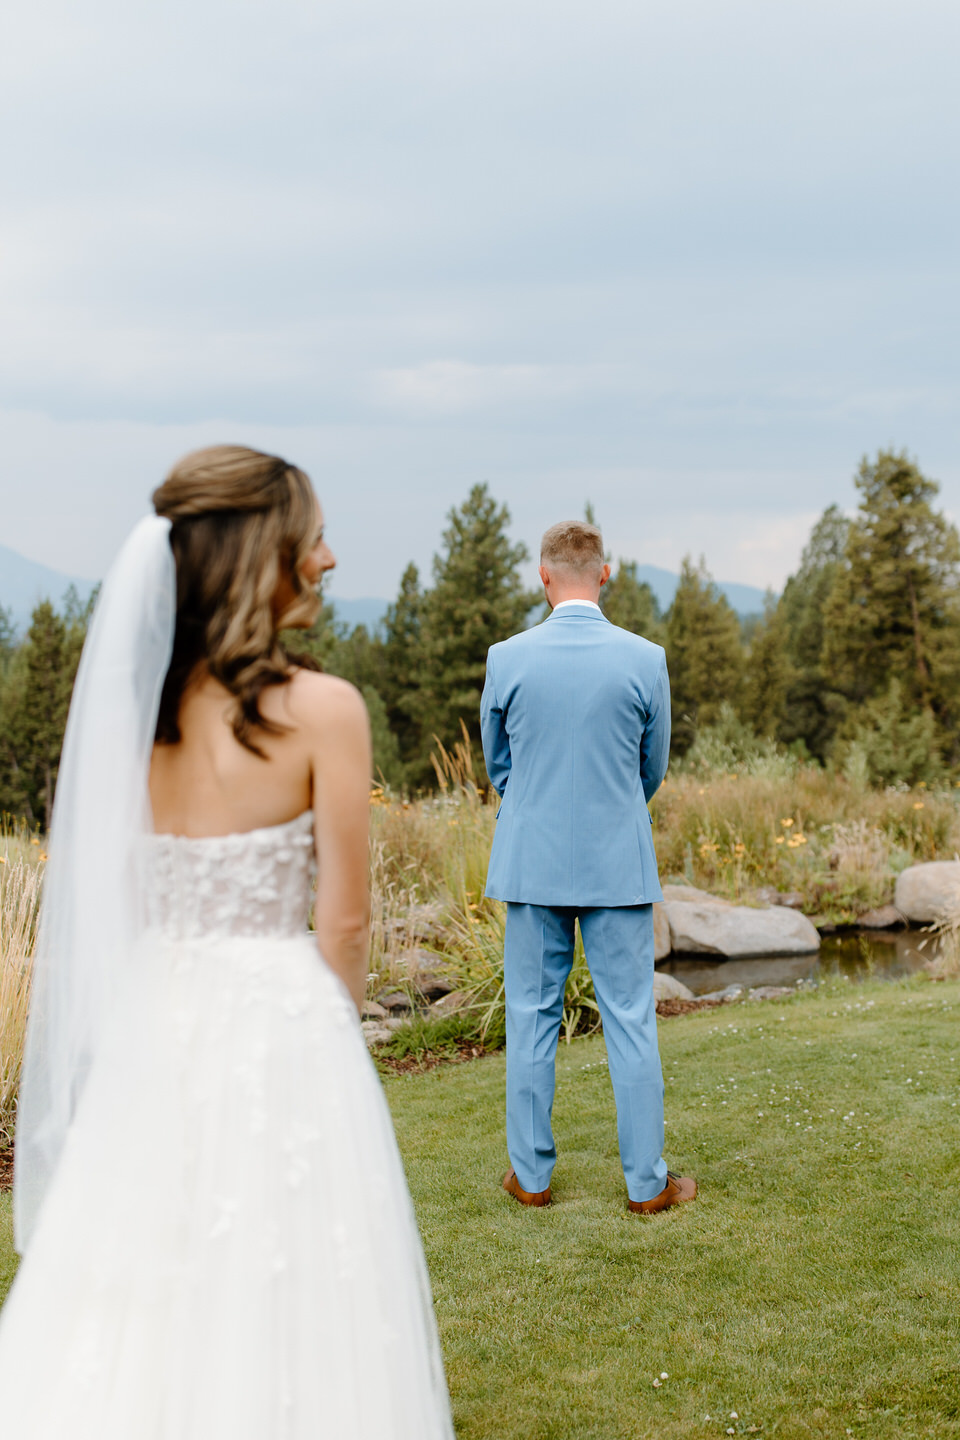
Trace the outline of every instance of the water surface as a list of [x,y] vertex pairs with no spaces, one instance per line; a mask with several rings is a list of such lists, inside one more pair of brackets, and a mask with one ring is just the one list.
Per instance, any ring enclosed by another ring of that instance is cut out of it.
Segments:
[[871,977],[894,979],[917,972],[937,953],[936,942],[923,931],[914,929],[891,932],[859,931],[824,936],[819,953],[796,957],[741,960],[719,960],[705,956],[671,957],[657,965],[657,970],[674,975],[699,996],[735,983],[747,987],[766,985],[794,985],[799,981],[819,981],[840,975],[855,979]]

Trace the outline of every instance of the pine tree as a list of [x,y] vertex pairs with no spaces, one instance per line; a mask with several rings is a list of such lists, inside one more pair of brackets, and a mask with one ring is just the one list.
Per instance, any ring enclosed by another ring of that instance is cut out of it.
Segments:
[[785,720],[787,691],[791,673],[786,650],[786,627],[783,614],[772,591],[766,593],[763,618],[753,631],[745,664],[741,714],[757,735],[774,738],[779,734]]
[[47,600],[35,606],[22,650],[22,670],[15,703],[7,719],[7,738],[18,806],[29,820],[49,827],[60,755],[75,668],[71,661],[68,625]]
[[418,765],[421,749],[421,729],[418,716],[417,699],[420,683],[423,598],[417,566],[410,562],[404,571],[396,601],[389,607],[384,623],[382,695],[390,728],[397,740],[399,759],[402,766]]
[[0,674],[4,671],[16,648],[16,631],[11,613],[0,605]]
[[743,655],[738,617],[708,574],[703,560],[695,568],[689,556],[683,560],[679,582],[666,622],[666,649],[671,681],[673,724],[672,745],[681,755],[689,748],[698,728],[713,722],[719,714],[722,703],[737,699],[743,668]]
[[822,670],[825,606],[840,571],[845,565],[850,523],[836,504],[829,506],[816,523],[802,554],[797,573],[787,580],[779,607],[784,627],[785,648],[790,671],[784,715],[777,736],[788,745],[801,739],[809,752],[821,761],[825,760],[846,706],[830,676]]
[[613,624],[658,643],[663,643],[664,627],[656,597],[649,583],[639,580],[636,561],[627,561],[621,558],[618,564],[616,573],[601,590],[600,601],[605,616]]
[[874,462],[864,459],[855,481],[861,497],[858,513],[850,528],[844,565],[837,572],[826,603],[822,667],[853,708],[848,722],[856,723],[855,707],[887,691],[893,679],[902,687],[903,703],[915,710],[931,709],[942,731],[952,742],[960,709],[960,540],[953,525],[932,506],[940,486],[924,477],[907,455],[881,451]]
[[386,707],[378,691],[370,684],[362,686],[362,693],[370,719],[374,780],[384,782],[393,789],[397,789],[402,785],[404,776],[396,735],[390,729]]
[[498,506],[485,485],[475,485],[463,505],[450,511],[443,539],[443,551],[433,559],[433,588],[423,597],[419,657],[420,682],[411,707],[420,728],[419,770],[410,777],[421,784],[430,779],[429,756],[435,734],[449,748],[459,740],[461,718],[479,751],[479,709],[488,647],[523,629],[534,598],[523,587],[519,566],[529,557],[525,545],[511,543],[507,531],[511,519],[506,506]]

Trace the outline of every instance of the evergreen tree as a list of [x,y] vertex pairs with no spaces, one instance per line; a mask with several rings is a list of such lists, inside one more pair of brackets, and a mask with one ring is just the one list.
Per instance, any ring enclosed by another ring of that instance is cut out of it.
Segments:
[[389,607],[384,623],[382,695],[390,728],[396,737],[400,762],[402,766],[417,765],[421,749],[421,731],[418,717],[417,698],[420,680],[423,596],[417,566],[410,562],[404,571],[396,601]]
[[656,597],[650,585],[637,577],[637,562],[620,558],[616,573],[600,591],[600,604],[606,617],[615,625],[662,645],[664,637],[664,628]]
[[72,687],[82,643],[79,620],[69,624],[54,609],[48,600],[36,605],[21,652],[18,682],[9,712],[4,717],[5,767],[12,806],[32,821],[49,828],[61,749]]
[[397,738],[390,728],[385,705],[378,691],[369,684],[362,686],[362,693],[370,718],[374,779],[382,782],[394,789],[399,788],[403,782],[404,774],[399,752]]
[[940,778],[943,770],[937,724],[932,712],[905,704],[903,688],[897,679],[893,679],[884,693],[867,702],[857,711],[855,724],[851,725],[849,737],[838,742],[835,757],[849,779],[880,786],[904,781],[910,784],[933,783]]
[[16,631],[12,617],[9,611],[0,606],[0,674],[5,670],[16,648]]
[[666,622],[666,652],[671,681],[673,725],[672,743],[676,753],[683,754],[689,748],[699,727],[716,721],[724,700],[733,702],[738,695],[743,669],[743,658],[738,617],[708,574],[703,560],[695,568],[689,556],[684,558],[678,585]]
[[911,710],[931,710],[952,745],[960,707],[960,540],[953,525],[932,506],[940,486],[924,477],[907,455],[881,451],[874,462],[864,459],[855,481],[861,497],[858,513],[851,526],[846,548],[846,564],[838,570],[826,602],[822,667],[854,708],[887,691],[893,679],[902,687],[903,701]]
[[489,646],[523,629],[534,599],[523,587],[519,567],[529,556],[524,544],[512,544],[507,533],[510,518],[507,506],[498,506],[485,485],[475,485],[463,505],[450,511],[441,554],[433,559],[433,588],[423,597],[420,633],[420,681],[411,707],[420,728],[419,768],[410,772],[412,781],[422,783],[430,779],[429,756],[435,735],[450,748],[460,739],[460,720],[464,721],[473,740],[479,743],[479,707]]
[[779,734],[785,718],[787,690],[790,677],[790,669],[786,651],[786,626],[782,612],[772,591],[766,593],[763,618],[753,631],[746,660],[741,711],[743,717],[758,735],[774,738]]
[[789,672],[784,712],[778,730],[778,737],[789,745],[801,739],[810,753],[824,762],[844,711],[844,702],[830,676],[822,667],[825,629],[824,616],[826,603],[841,570],[845,567],[850,523],[837,505],[830,505],[817,521],[805,546],[797,573],[787,580],[779,607]]

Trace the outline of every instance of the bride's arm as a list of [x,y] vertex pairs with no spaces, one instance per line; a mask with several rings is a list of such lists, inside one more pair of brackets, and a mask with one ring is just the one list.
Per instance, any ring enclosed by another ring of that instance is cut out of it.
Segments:
[[320,687],[311,751],[318,878],[315,919],[318,948],[328,964],[343,981],[360,1010],[365,996],[369,945],[369,799],[372,762],[369,721],[362,697],[350,684],[332,677],[310,676],[314,686]]

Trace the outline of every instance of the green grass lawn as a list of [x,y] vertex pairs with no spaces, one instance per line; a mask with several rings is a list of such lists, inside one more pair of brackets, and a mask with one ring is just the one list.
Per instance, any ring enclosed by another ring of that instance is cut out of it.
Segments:
[[[613,1105],[602,1040],[589,1038],[560,1049],[555,1120],[560,1154],[551,1210],[525,1211],[498,1188],[506,1162],[502,1129],[504,1066],[502,1056],[386,1080],[430,1264],[459,1440],[619,1440],[735,1434],[889,1437],[960,1436],[960,986],[917,980],[900,984],[835,985],[779,1003],[744,1004],[661,1022],[661,1048],[667,1080],[667,1156],[672,1168],[696,1173],[702,1190],[697,1202],[649,1219],[628,1216],[616,1149]],[[12,1273],[8,1196],[0,1204],[0,1294]]]

